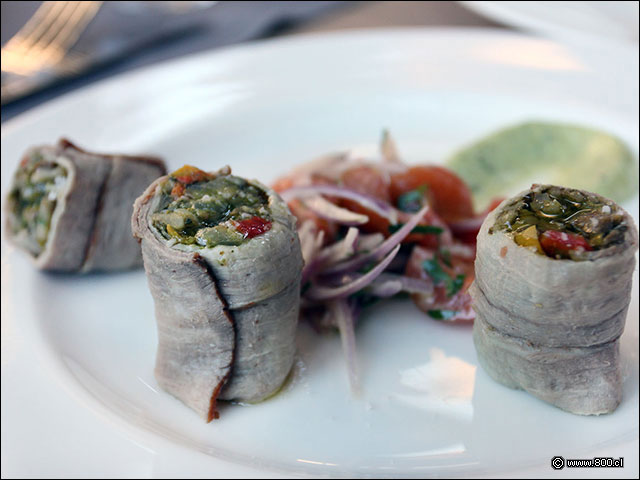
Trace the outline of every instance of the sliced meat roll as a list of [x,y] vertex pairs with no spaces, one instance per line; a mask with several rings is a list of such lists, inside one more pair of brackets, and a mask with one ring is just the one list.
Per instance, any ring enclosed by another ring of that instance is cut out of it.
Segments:
[[615,203],[598,195],[583,191],[547,185],[534,185],[531,189],[505,201],[486,218],[478,235],[474,283],[470,289],[476,316],[474,339],[480,362],[493,378],[510,387],[523,389],[542,399],[568,411],[579,414],[599,414],[613,411],[620,402],[622,388],[619,367],[619,338],[623,331],[629,303],[638,239],[633,219]]
[[153,157],[96,154],[82,150],[63,138],[56,146],[33,147],[25,155],[15,173],[12,186],[7,199],[7,236],[10,241],[31,255],[37,267],[44,270],[72,272],[104,271],[125,269],[142,266],[140,247],[131,237],[129,220],[133,209],[133,203],[150,182],[167,172],[163,161]]
[[296,230],[296,220],[278,195],[260,183],[233,176],[228,167],[214,173],[206,173],[194,167],[186,166],[153,182],[135,203],[132,226],[135,237],[140,240],[150,289],[155,302],[159,338],[155,375],[161,387],[182,401],[208,421],[219,416],[215,405],[218,399],[254,403],[273,395],[282,385],[293,365],[295,350],[295,334],[298,320],[300,279],[303,262]]

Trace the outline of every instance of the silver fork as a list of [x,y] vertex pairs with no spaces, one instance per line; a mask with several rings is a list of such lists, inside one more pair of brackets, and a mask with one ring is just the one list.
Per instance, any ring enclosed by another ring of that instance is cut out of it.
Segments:
[[2,47],[1,54],[2,77],[0,97],[2,104],[29,93],[59,78],[78,72],[88,63],[87,56],[76,53],[71,50],[80,35],[100,8],[102,1],[45,1],[28,22]]
[[2,71],[25,76],[32,75],[42,70],[53,68],[61,63],[82,32],[100,8],[102,1],[45,1],[26,24],[1,49],[1,59]]

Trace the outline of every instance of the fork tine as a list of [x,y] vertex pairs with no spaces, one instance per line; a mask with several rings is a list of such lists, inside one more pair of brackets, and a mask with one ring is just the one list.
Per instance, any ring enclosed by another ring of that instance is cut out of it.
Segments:
[[36,13],[39,19],[36,26],[33,16],[29,23],[29,28],[24,27],[2,49],[2,56],[3,70],[11,71],[25,75],[46,67],[55,65],[63,59],[69,48],[77,39],[86,26],[93,18],[103,2],[99,1],[65,1],[63,2],[46,2]]
[[78,2],[81,6],[74,12],[73,16],[67,24],[61,29],[59,34],[53,39],[52,43],[56,43],[66,50],[66,47],[71,45],[78,37],[84,29],[87,24],[92,20],[103,2],[101,1],[84,1]]
[[58,16],[61,10],[63,10],[68,2],[45,1],[38,9],[22,28],[11,38],[3,48],[4,49],[26,50],[26,45],[33,45],[42,34]]
[[84,20],[89,20],[94,17],[86,14],[92,11],[92,2],[71,2],[73,8],[67,10],[67,16],[62,18],[55,26],[57,28],[50,28],[49,30],[33,48],[38,52],[43,63],[49,63],[59,61],[64,55],[72,40],[76,38],[86,23]]
[[51,43],[52,40],[57,34],[74,16],[74,14],[78,7],[80,2],[73,1],[66,2],[63,8],[53,20],[53,21],[37,40],[32,47],[41,49]]
[[2,49],[2,69],[23,75],[27,75],[39,69],[41,65],[38,55],[34,54],[33,46],[38,42],[40,38],[48,32],[63,16],[66,17],[69,3],[65,1],[61,2],[49,1],[44,3],[27,23]]

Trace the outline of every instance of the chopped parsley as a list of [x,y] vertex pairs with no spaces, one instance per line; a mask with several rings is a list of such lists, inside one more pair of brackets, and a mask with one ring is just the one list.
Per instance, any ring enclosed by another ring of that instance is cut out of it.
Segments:
[[450,250],[445,248],[439,248],[441,249],[437,252],[440,258],[444,263],[446,265],[449,267],[452,267],[451,254]]
[[422,266],[425,271],[431,277],[435,284],[441,284],[445,282],[450,279],[449,275],[444,271],[438,262],[436,258],[428,260],[423,261]]
[[429,310],[427,313],[433,318],[439,320],[448,320],[454,317],[458,312],[454,310]]
[[447,296],[451,297],[459,291],[462,287],[464,283],[465,275],[459,274],[453,279],[452,279],[450,283],[447,283]]
[[427,185],[422,185],[414,190],[405,193],[399,196],[397,200],[397,205],[399,209],[405,212],[418,212],[422,208],[425,194],[427,190]]
[[454,278],[453,278],[443,270],[436,257],[433,259],[423,261],[422,266],[425,271],[432,279],[436,285],[440,285],[444,284],[447,296],[450,297],[454,295],[462,288],[465,279],[465,275],[459,274]]

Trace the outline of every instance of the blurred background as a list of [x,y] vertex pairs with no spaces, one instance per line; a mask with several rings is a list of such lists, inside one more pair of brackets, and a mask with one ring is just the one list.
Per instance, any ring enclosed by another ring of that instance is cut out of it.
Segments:
[[2,1],[1,6],[2,78],[2,122],[57,96],[110,76],[183,55],[244,42],[286,35],[300,35],[347,29],[410,27],[465,27],[513,29],[574,42],[603,42],[638,43],[638,2],[446,2],[440,1],[418,2],[310,1],[298,2],[168,1],[112,1],[56,2]]

